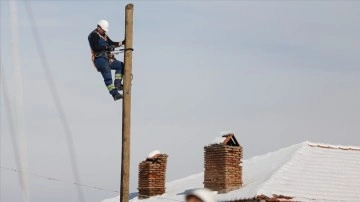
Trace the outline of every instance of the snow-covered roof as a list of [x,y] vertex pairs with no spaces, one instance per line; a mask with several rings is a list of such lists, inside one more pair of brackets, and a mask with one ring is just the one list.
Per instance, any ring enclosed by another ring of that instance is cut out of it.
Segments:
[[[243,184],[242,188],[223,194],[218,194],[216,198],[220,201],[227,201],[257,198],[276,198],[280,196],[279,201],[282,198],[287,200],[298,201],[308,201],[312,200],[323,201],[360,201],[360,147],[338,146],[304,142],[299,144],[294,145],[260,156],[254,157],[243,162]],[[166,183],[166,193],[160,196],[140,201],[147,202],[164,201],[164,199],[182,201],[187,190],[203,187],[203,173],[199,173],[187,177]],[[134,202],[139,201],[133,193],[130,201]],[[117,202],[118,198],[102,201],[105,202]]]

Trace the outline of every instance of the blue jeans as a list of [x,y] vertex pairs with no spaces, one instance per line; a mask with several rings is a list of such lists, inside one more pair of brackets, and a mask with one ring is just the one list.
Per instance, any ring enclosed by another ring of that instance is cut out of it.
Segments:
[[96,57],[94,63],[97,69],[102,75],[104,79],[104,82],[108,89],[110,91],[114,89],[115,89],[113,82],[111,70],[115,70],[115,75],[119,77],[119,75],[121,75],[120,77],[122,77],[124,70],[124,66],[123,62],[119,61],[114,58],[114,60],[110,65],[108,58],[102,57]]

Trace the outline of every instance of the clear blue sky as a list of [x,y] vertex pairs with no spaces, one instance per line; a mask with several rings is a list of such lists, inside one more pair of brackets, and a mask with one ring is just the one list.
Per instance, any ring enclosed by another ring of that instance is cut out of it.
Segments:
[[[245,159],[307,140],[333,144],[360,145],[360,59],[359,55],[360,49],[360,3],[355,1],[298,1],[294,2],[276,1],[135,1],[133,73],[131,191],[137,191],[137,165],[151,150],[158,149],[169,154],[168,181],[202,171],[203,167],[203,146],[224,130],[232,130],[243,147]],[[103,18],[110,21],[109,36],[114,40],[122,40],[124,36],[124,8],[126,1],[33,1],[33,7],[52,72],[73,131],[82,183],[118,190],[120,176],[121,126],[121,102],[113,102],[103,83],[101,76],[91,64],[87,36],[95,28],[97,21]],[[26,134],[29,171],[35,173],[72,181],[71,167],[64,134],[47,85],[22,1],[18,1],[21,60],[24,90],[24,126]],[[31,202],[50,201],[55,202],[76,201],[76,193],[73,186],[30,177]],[[14,74],[11,56],[11,27],[8,1],[1,1],[1,44],[3,64],[9,86],[14,87]],[[20,202],[21,198],[17,175],[6,171],[1,171],[1,201]],[[6,118],[2,113],[1,150],[1,166],[15,167]],[[88,202],[96,202],[116,196],[115,194],[84,188]]]

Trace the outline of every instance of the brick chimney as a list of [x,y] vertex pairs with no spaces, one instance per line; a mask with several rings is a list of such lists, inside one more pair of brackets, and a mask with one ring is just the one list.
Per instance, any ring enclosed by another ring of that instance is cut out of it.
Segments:
[[165,193],[165,183],[166,173],[167,159],[168,155],[162,154],[157,150],[150,153],[147,159],[139,163],[139,177],[138,182],[139,198],[142,199],[147,198]]
[[242,185],[242,161],[243,153],[242,148],[232,133],[230,133],[217,138],[209,145],[204,147],[204,165],[205,169],[204,176],[204,187],[210,189],[219,193],[224,193],[228,192],[232,190],[239,189]]

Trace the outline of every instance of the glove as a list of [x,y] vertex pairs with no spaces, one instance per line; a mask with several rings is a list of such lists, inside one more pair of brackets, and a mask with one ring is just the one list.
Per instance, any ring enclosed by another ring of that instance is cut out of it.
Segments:
[[118,43],[118,47],[120,47],[124,45],[125,45],[125,40],[123,40],[123,41]]

